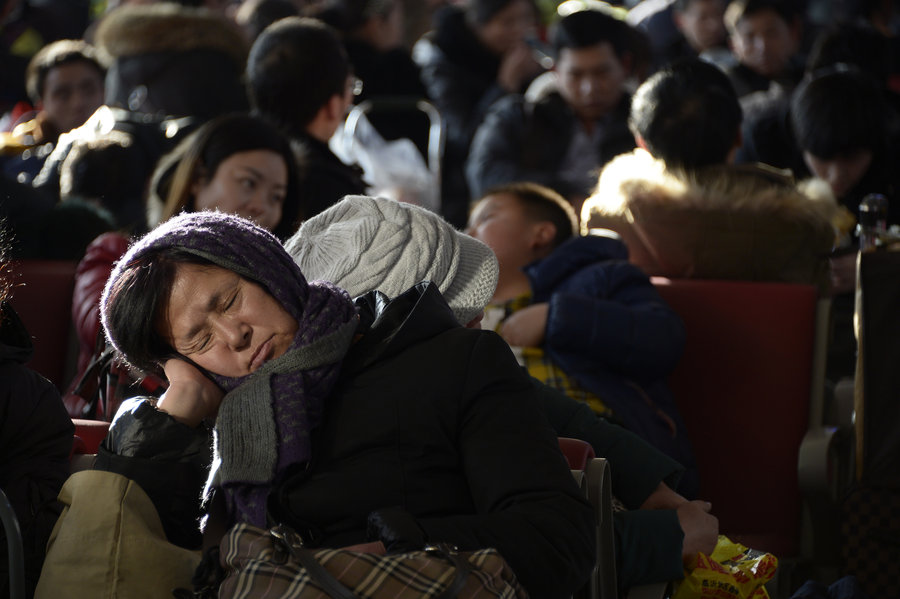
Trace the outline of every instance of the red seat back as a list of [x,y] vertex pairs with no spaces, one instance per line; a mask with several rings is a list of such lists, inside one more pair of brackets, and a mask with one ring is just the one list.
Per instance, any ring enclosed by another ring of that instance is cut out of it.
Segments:
[[103,421],[79,419],[72,419],[75,426],[75,436],[76,440],[73,453],[78,454],[97,454],[99,446],[108,433],[110,423]]
[[592,447],[588,442],[578,439],[559,437],[558,440],[560,448],[568,463],[571,470],[585,470],[590,460],[595,457],[595,453]]
[[816,325],[816,292],[813,286],[776,283],[653,279],[656,289],[684,321],[687,337],[685,354],[668,381],[684,420],[699,466],[701,498],[711,501],[722,533],[751,547],[786,557],[799,553],[801,500],[798,485],[798,451],[808,425]]
[[74,374],[74,359],[76,350],[72,330],[71,308],[77,262],[72,261],[24,260],[13,264],[11,268],[14,283],[11,304],[24,323],[33,339],[34,353],[27,366],[49,379],[62,391]]

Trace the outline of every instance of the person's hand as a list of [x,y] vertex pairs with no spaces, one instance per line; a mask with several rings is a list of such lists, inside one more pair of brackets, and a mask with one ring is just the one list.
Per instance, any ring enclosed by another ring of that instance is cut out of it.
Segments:
[[658,486],[647,498],[639,508],[645,510],[676,509],[683,504],[689,501],[662,482],[661,481]]
[[857,253],[852,253],[830,258],[831,276],[831,288],[832,294],[839,294],[854,291],[856,286],[856,273]]
[[718,519],[711,514],[711,503],[704,501],[696,500],[684,503],[676,509],[680,526],[684,534],[682,553],[682,558],[686,567],[693,567],[698,551],[708,555],[713,551],[717,543],[719,531]]
[[543,70],[539,63],[535,60],[531,49],[528,45],[522,42],[503,55],[498,72],[497,81],[503,89],[511,93],[517,93],[521,91],[525,83]]
[[549,304],[545,302],[532,305],[515,312],[503,321],[499,333],[509,345],[521,347],[538,347],[543,344],[549,309]]
[[201,373],[196,367],[181,359],[169,359],[164,366],[165,375],[169,382],[169,387],[158,403],[158,408],[167,413],[177,420],[193,427],[197,427],[204,418],[216,416],[224,393],[215,383]]

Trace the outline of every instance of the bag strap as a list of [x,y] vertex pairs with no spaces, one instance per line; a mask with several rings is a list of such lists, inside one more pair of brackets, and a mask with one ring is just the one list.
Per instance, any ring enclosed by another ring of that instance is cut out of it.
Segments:
[[425,547],[426,553],[435,554],[452,563],[456,568],[456,574],[454,579],[445,591],[439,595],[436,599],[452,599],[456,597],[465,585],[469,575],[473,573],[473,569],[469,561],[458,553],[456,548],[445,543],[440,543],[433,545],[429,545]]
[[[305,568],[312,579],[325,590],[326,594],[333,599],[361,599],[338,580],[322,566],[315,557],[314,552],[303,547],[302,541],[298,535],[286,525],[281,524],[269,530],[270,534],[301,566]],[[456,569],[455,576],[449,587],[434,599],[454,599],[464,587],[469,576],[473,572],[473,568],[467,559],[459,555],[456,548],[444,543],[440,543],[424,547],[425,552],[450,562]]]
[[270,535],[306,570],[312,579],[324,589],[327,595],[334,599],[361,599],[335,578],[315,559],[313,552],[303,547],[301,538],[291,529],[285,525],[280,524],[269,530]]

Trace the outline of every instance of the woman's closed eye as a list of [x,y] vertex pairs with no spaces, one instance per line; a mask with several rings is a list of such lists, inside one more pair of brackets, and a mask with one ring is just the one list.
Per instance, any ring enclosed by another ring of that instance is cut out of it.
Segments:
[[235,291],[226,302],[223,308],[223,312],[226,312],[234,306],[237,300],[239,293],[238,291]]
[[207,349],[209,345],[211,339],[211,335],[207,334],[201,338],[199,343],[196,347],[191,353],[201,353]]
[[[211,332],[207,331],[201,331],[198,335],[195,341],[185,348],[184,354],[195,354],[202,353],[209,349],[212,345],[212,340],[213,336]],[[237,307],[240,294],[240,290],[236,289],[229,295],[226,298],[219,308],[222,314],[225,314]]]

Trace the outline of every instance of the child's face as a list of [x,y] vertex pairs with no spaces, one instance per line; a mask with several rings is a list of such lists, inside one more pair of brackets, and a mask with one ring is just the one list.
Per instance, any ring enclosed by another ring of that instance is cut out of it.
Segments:
[[477,204],[471,215],[466,233],[488,245],[496,254],[502,271],[506,269],[520,269],[538,257],[533,252],[535,223],[528,218],[516,197],[508,193],[500,193],[487,196]]

